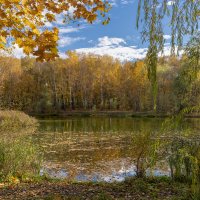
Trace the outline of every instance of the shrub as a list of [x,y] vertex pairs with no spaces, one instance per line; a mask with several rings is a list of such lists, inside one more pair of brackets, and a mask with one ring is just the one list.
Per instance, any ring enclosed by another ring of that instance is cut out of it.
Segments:
[[180,138],[172,141],[170,151],[168,154],[169,156],[169,163],[171,170],[171,174],[173,179],[183,182],[187,182],[191,183],[191,187],[193,195],[193,199],[200,199],[200,146],[198,141],[189,140],[189,139],[183,137],[181,138]]

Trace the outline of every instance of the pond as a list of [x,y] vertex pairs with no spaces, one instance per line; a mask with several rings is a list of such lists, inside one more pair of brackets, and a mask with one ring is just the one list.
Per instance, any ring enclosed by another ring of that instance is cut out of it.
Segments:
[[[44,164],[41,170],[41,175],[46,174],[52,177],[64,179],[68,179],[78,181],[105,181],[109,182],[116,181],[122,181],[127,177],[136,175],[136,165],[135,160],[136,158],[137,150],[133,144],[134,141],[133,136],[144,131],[151,132],[159,131],[163,123],[164,119],[154,118],[133,118],[125,117],[121,118],[109,117],[70,117],[63,119],[45,119],[39,120],[40,124],[39,130],[34,136],[34,142],[39,145],[44,155]],[[153,172],[156,176],[163,175],[168,176],[170,172],[169,168],[161,161],[159,166],[156,167]],[[196,130],[200,130],[200,119],[188,119],[184,125],[185,129],[189,127]],[[140,148],[140,141],[138,141],[138,148]],[[147,174],[150,173],[147,169]]]

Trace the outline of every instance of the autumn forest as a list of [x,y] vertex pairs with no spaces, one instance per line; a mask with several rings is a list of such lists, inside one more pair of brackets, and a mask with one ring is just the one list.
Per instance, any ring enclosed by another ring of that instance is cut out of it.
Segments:
[[[144,64],[144,60],[133,62],[121,62],[109,56],[81,55],[74,52],[68,52],[68,58],[44,63],[36,62],[35,59],[26,57],[21,59],[9,57],[0,57],[1,68],[0,85],[0,91],[1,107],[8,109],[15,109],[30,113],[46,114],[57,113],[72,110],[114,110],[140,112],[145,112],[152,111],[153,107],[153,103],[151,91],[151,85],[148,78],[147,71]],[[157,111],[163,113],[172,113],[184,107],[194,105],[199,99],[199,79],[197,79],[189,89],[186,84],[189,79],[190,72],[183,65],[186,58],[167,57],[159,58],[158,71],[158,84]]]

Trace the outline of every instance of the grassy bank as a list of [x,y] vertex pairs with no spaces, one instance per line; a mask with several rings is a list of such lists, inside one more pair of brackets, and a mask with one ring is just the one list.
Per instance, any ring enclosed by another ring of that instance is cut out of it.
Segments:
[[165,178],[157,178],[147,179],[133,178],[129,179],[122,183],[72,183],[57,181],[41,181],[33,183],[22,183],[18,185],[14,186],[5,187],[0,190],[0,199],[10,200],[12,199],[19,200],[23,199],[58,200],[70,199],[73,200],[89,199],[94,200],[121,200],[125,199],[136,200],[162,200],[166,199],[175,200],[188,200],[192,199],[189,187],[187,184],[177,182],[173,182],[169,179]]
[[18,178],[22,178],[31,176],[35,176],[38,172],[40,168],[40,156],[37,147],[33,144],[31,139],[31,135],[34,134],[37,128],[37,120],[29,116],[24,113],[17,111],[0,111],[0,183],[5,181],[7,182],[11,182],[14,180],[18,180]]

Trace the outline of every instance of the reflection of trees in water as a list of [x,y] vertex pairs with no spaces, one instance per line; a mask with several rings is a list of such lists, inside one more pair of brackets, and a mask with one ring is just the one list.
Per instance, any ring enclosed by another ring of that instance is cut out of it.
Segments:
[[41,120],[40,123],[40,131],[43,132],[48,132],[46,131],[55,132],[104,132],[133,131],[137,131],[143,129],[144,127],[148,129],[152,129],[152,130],[157,128],[162,125],[161,124],[163,120],[147,118],[146,119],[136,118],[126,118],[94,117],[87,117],[85,118],[76,117],[72,118],[68,118],[63,120]]

